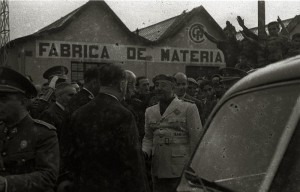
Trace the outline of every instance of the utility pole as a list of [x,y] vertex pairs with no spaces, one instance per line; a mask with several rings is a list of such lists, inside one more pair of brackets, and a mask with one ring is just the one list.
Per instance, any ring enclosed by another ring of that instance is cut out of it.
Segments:
[[7,66],[8,64],[8,47],[6,46],[7,44],[10,40],[10,36],[9,19],[9,11],[8,0],[0,0],[0,66]]
[[265,1],[263,0],[258,0],[258,35],[259,39],[265,39],[267,35],[265,29]]

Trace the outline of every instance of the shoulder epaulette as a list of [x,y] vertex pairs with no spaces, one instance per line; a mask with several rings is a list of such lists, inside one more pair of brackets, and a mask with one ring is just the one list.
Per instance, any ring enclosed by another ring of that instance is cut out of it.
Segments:
[[191,100],[184,98],[179,99],[186,102],[193,103],[194,105],[195,102]]
[[35,123],[40,124],[38,125],[42,125],[46,127],[51,130],[56,130],[56,128],[52,125],[48,123],[41,120],[35,119],[33,119]]

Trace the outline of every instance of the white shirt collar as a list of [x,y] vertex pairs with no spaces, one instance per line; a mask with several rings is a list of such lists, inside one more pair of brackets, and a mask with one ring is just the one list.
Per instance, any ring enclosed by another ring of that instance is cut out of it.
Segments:
[[108,95],[114,98],[119,101],[119,99],[115,96],[111,94],[103,92],[99,92],[107,95]]
[[91,96],[91,99],[94,99],[94,97],[93,93],[88,90],[87,88],[83,87],[82,89],[86,90]]
[[57,106],[58,104],[58,107],[62,109],[64,111],[65,111],[65,107],[58,102],[56,100],[55,104],[56,103]]

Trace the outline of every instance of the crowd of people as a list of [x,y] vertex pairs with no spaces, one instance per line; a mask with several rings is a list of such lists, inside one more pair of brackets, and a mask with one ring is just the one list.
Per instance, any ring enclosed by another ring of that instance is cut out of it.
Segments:
[[0,132],[1,136],[0,183],[0,191],[115,191],[174,191],[179,180],[182,170],[195,147],[203,132],[203,126],[210,112],[225,91],[219,75],[215,75],[211,80],[201,78],[197,81],[180,72],[172,75],[160,74],[151,79],[144,76],[137,77],[132,71],[122,69],[118,64],[103,64],[102,66],[88,69],[84,75],[84,84],[72,83],[67,82],[67,68],[60,66],[52,67],[43,74],[48,81],[42,87],[33,85],[30,79],[9,68],[1,67],[0,72]]
[[[30,79],[11,69],[1,66],[0,70],[0,192],[19,192],[23,191],[40,192],[55,191],[60,192],[67,191],[148,192],[174,192],[179,181],[182,171],[195,147],[204,132],[203,126],[207,121],[212,110],[226,91],[232,84],[252,70],[294,55],[299,54],[300,44],[300,33],[295,33],[290,41],[287,32],[279,17],[277,22],[273,22],[268,25],[269,35],[262,37],[255,35],[244,25],[244,21],[238,16],[238,21],[243,30],[244,41],[237,41],[235,28],[228,22],[224,31],[227,36],[225,41],[217,40],[205,31],[207,38],[216,43],[224,53],[226,62],[230,68],[221,69],[218,73],[205,77],[192,78],[181,72],[171,75],[159,74],[152,79],[144,76],[136,76],[133,71],[126,70],[115,64],[104,64],[99,67],[91,68],[84,72],[84,84],[76,82],[68,83],[66,75],[68,71],[64,66],[56,66],[46,71],[43,76],[48,82],[35,88]],[[280,24],[282,29],[280,33]]]
[[238,41],[236,36],[237,32],[234,26],[227,20],[226,26],[223,30],[226,36],[226,40],[220,40],[215,38],[211,35],[204,29],[204,33],[209,40],[217,44],[217,46],[224,54],[227,68],[228,67],[236,68],[247,72],[257,68],[263,67],[269,64],[291,57],[295,56],[300,54],[300,33],[295,33],[290,37],[290,33],[281,20],[279,16],[276,21],[270,22],[267,26],[268,33],[264,30],[258,35],[251,30],[246,27],[242,18],[238,15],[237,20],[240,26],[243,30],[239,32],[243,35],[243,39]]

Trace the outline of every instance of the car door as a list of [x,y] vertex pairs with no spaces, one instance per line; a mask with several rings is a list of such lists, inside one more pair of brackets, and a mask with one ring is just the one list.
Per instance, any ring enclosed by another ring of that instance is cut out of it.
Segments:
[[217,188],[221,191],[253,192],[264,191],[268,191],[276,174],[299,119],[299,112],[300,106],[299,102],[300,86],[300,82],[296,79],[295,81],[283,82],[257,87],[234,94],[223,100],[223,102],[211,117],[213,117],[208,126],[207,130],[192,157],[185,171],[189,169],[196,175],[201,185],[198,185],[187,179],[186,174],[183,174],[181,182],[177,189],[179,191],[208,191],[202,181],[207,181],[211,184],[212,188]]

